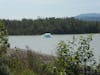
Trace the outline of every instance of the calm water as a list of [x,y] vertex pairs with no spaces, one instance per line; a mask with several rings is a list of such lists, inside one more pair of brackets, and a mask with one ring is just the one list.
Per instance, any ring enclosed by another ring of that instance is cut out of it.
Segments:
[[[62,40],[65,41],[71,40],[73,36],[74,35],[53,35],[53,37],[51,38],[45,38],[42,36],[9,36],[9,43],[11,44],[11,48],[15,48],[15,47],[23,49],[26,49],[27,45],[31,50],[33,50],[40,53],[50,54],[55,55],[56,51],[57,43]],[[91,43],[92,48],[94,48],[94,52],[96,56],[96,58],[100,58],[100,34],[94,34],[93,37],[93,41]],[[76,35],[74,36],[78,37],[81,35]],[[86,34],[82,36],[88,36]]]

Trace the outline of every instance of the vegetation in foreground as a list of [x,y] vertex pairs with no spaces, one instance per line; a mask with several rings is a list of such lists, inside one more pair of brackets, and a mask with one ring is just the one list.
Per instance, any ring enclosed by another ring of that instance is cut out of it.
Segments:
[[0,75],[100,75],[100,64],[96,64],[95,58],[91,48],[90,43],[92,41],[92,37],[90,36],[86,37],[82,37],[82,35],[78,40],[78,42],[74,36],[73,39],[73,40],[66,43],[63,41],[62,41],[58,44],[57,51],[57,56],[53,57],[54,56],[47,56],[35,53],[30,50],[24,51],[18,50],[20,49],[11,50],[9,47],[7,35],[7,32],[4,27],[1,21],[0,23]]

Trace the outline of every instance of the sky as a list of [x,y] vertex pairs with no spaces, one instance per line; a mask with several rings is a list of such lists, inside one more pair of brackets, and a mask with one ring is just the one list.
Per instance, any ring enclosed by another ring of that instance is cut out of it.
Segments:
[[100,0],[0,0],[0,18],[3,19],[19,19],[26,18],[35,19],[39,17],[43,17],[41,18],[48,17],[70,17],[75,16],[80,14],[89,13],[100,13]]

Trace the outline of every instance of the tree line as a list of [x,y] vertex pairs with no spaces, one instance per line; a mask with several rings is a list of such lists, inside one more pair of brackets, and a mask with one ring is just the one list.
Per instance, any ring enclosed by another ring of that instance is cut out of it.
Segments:
[[25,18],[21,20],[10,20],[2,19],[4,25],[8,31],[9,35],[38,35],[43,34],[48,32],[54,34],[78,34],[93,33],[99,33],[100,31],[100,22],[92,21],[84,21],[78,20],[72,17],[73,18],[58,18],[52,17],[50,18],[39,18],[34,20],[30,19],[25,19]]

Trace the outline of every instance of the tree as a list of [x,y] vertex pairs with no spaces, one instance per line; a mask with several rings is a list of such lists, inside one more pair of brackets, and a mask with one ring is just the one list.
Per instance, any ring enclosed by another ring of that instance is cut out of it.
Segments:
[[14,20],[3,20],[3,23],[7,29],[10,35],[33,35],[42,34],[48,32],[54,34],[77,34],[92,33],[99,33],[100,31],[100,22],[96,22],[92,21],[94,22],[88,21],[90,22],[86,21],[81,21],[74,18],[56,18],[52,17],[50,18],[39,18],[35,20],[30,19]]
[[[89,36],[85,38],[86,37],[80,37],[80,40],[79,38],[78,43],[75,38],[76,37],[73,37],[73,41],[69,41],[67,44],[63,41],[62,41],[58,44],[58,48],[57,49],[58,55],[55,61],[54,68],[55,66],[54,73],[57,75],[78,75],[82,74],[87,75],[87,71],[88,69],[92,71],[91,68],[92,68],[91,65],[92,67],[95,63],[94,57],[93,53],[91,49],[90,42],[92,41],[92,37],[90,34]],[[91,64],[92,62],[92,66]]]
[[78,44],[79,46],[76,52],[76,54],[75,58],[77,59],[78,57],[78,63],[82,65],[83,65],[84,71],[84,75],[87,75],[87,66],[92,65],[92,66],[96,64],[96,63],[94,59],[94,55],[92,49],[90,45],[91,40],[92,42],[92,37],[90,34],[89,36],[85,38],[86,37],[81,36],[80,39],[79,43]]
[[[74,53],[72,52],[72,48],[70,44],[69,43],[67,44],[63,41],[61,41],[58,45],[58,49],[57,47],[58,52],[58,56],[55,62],[55,67],[56,71],[55,71],[57,75],[74,75],[75,74],[74,71],[75,70],[74,65],[73,65],[75,61],[74,58]],[[73,71],[73,69],[74,69],[74,70]]]
[[0,21],[0,75],[10,75],[9,70],[7,66],[6,67],[4,63],[5,61],[5,56],[7,52],[8,41],[7,34],[8,34],[6,29],[5,29],[1,20]]
[[7,51],[6,52],[8,45],[8,36],[7,38],[8,34],[7,31],[4,27],[2,21],[0,19],[0,57],[1,57],[5,55]]

